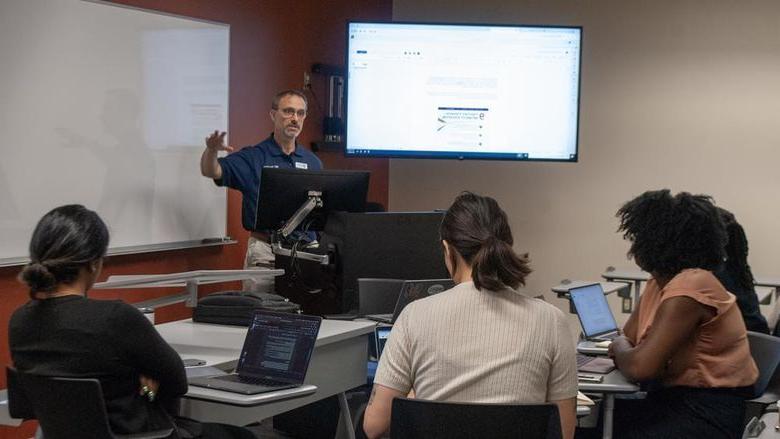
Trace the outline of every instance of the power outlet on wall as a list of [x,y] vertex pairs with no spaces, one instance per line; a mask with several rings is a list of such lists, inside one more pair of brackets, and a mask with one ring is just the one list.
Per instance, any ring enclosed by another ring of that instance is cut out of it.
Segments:
[[303,89],[309,89],[311,86],[311,76],[309,72],[305,71],[303,77]]
[[632,311],[632,298],[630,297],[625,297],[623,298],[622,299],[622,313],[631,313]]

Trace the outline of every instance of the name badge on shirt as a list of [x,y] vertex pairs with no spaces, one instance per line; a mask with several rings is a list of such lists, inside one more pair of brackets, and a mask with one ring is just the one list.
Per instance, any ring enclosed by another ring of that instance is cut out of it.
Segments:
[[308,169],[308,164],[306,163],[299,162],[295,162],[295,168],[298,169]]

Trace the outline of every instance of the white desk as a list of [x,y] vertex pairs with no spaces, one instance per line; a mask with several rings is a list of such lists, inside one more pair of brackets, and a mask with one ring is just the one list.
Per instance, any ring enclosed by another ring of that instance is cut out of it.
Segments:
[[758,295],[759,305],[761,312],[767,320],[770,330],[774,329],[778,322],[780,311],[778,308],[778,296],[780,296],[780,278],[776,277],[756,276],[754,280],[756,294]]
[[620,371],[614,370],[608,374],[604,375],[602,383],[578,382],[579,391],[589,393],[600,393],[604,395],[602,409],[604,414],[603,421],[603,439],[611,439],[612,437],[615,394],[624,393],[633,393],[639,391],[639,386],[626,380]]
[[763,286],[776,288],[780,288],[780,277],[757,276],[754,280],[754,284],[758,286]]
[[626,284],[619,282],[600,282],[576,280],[570,280],[568,281],[563,281],[559,284],[552,287],[551,290],[556,293],[560,297],[564,297],[568,298],[568,292],[570,289],[593,284],[600,283],[605,295],[614,293],[626,288]]
[[780,430],[775,428],[778,424],[778,412],[770,412],[763,415],[761,419],[765,424],[765,428],[758,437],[760,439],[768,439],[772,438],[776,439],[780,438]]
[[[551,290],[560,298],[570,299],[570,297],[568,293],[570,289],[593,284],[597,282],[576,280],[566,280],[552,287]],[[630,287],[624,283],[618,282],[598,282],[600,284],[605,295],[611,294]],[[570,301],[569,312],[575,315],[576,311]]]
[[[334,395],[339,395],[342,419],[348,435],[352,432],[352,423],[344,392],[366,383],[368,348],[368,334],[372,333],[375,326],[374,322],[323,320],[312,357],[306,379],[306,384],[316,386],[316,394],[279,401],[273,401],[263,405],[243,406],[234,405],[224,398],[241,399],[245,396],[221,391],[191,386],[182,403],[182,415],[202,421],[221,422],[236,425],[246,425]],[[163,338],[184,358],[196,358],[206,361],[207,365],[230,371],[236,366],[248,328],[240,327],[195,323],[189,319],[155,326]]]
[[624,308],[632,308],[638,303],[640,294],[641,282],[646,281],[650,279],[650,274],[641,270],[635,269],[617,269],[613,267],[608,267],[602,275],[603,278],[609,281],[626,281],[629,286],[633,281],[633,306],[627,307],[626,298],[624,298]]
[[9,413],[7,389],[2,389],[4,390],[0,390],[0,425],[13,426],[19,426],[22,421],[21,419],[11,418]]

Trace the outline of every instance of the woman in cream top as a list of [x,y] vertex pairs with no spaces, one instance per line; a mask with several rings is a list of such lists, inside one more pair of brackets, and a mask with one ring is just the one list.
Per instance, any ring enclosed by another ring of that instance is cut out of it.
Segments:
[[413,389],[416,398],[452,402],[491,403],[553,403],[558,406],[564,439],[571,439],[574,433],[577,386],[575,349],[564,314],[557,308],[540,300],[527,297],[516,291],[530,272],[527,259],[516,254],[512,249],[513,240],[506,216],[494,199],[463,192],[445,214],[440,230],[447,269],[457,285],[453,289],[413,302],[403,310],[394,326],[380,359],[370,400],[365,413],[364,429],[369,438],[379,437],[389,429],[392,398],[406,395]]

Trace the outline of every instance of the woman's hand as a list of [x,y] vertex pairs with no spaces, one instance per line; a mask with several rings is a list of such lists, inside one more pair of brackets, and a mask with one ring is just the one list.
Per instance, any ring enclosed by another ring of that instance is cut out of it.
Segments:
[[154,401],[158,393],[159,386],[159,382],[151,378],[147,377],[141,374],[139,378],[140,385],[139,394],[148,398],[150,402]]
[[609,358],[615,358],[616,352],[624,351],[633,347],[632,343],[625,335],[620,335],[612,340],[608,347],[608,351],[607,351]]

